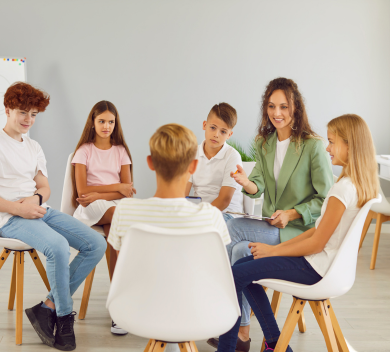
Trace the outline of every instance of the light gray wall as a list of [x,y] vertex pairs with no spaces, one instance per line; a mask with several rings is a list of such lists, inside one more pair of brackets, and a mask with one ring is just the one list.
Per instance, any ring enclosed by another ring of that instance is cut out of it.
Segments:
[[47,111],[39,116],[31,134],[42,146],[46,154],[52,192],[51,205],[59,209],[66,159],[76,145],[91,107],[98,101],[104,99],[112,101],[118,108],[129,147],[134,158],[135,182],[139,197],[152,196],[155,189],[154,175],[146,166],[149,138],[160,125],[171,122],[181,123],[192,129],[201,142],[203,134],[201,124],[213,104],[224,101],[233,105],[238,111],[238,122],[233,135],[243,143],[256,134],[261,96],[266,84],[275,77],[284,76],[296,80],[306,100],[310,120],[315,130],[326,137],[326,122],[342,113],[356,113],[366,119],[374,136],[377,152],[390,154],[390,119],[388,106],[390,91],[390,0],[314,1],[310,0],[262,1],[232,1],[228,0],[200,1],[167,0],[161,1],[78,1],[27,0],[15,2],[0,1],[0,56],[27,56],[28,81],[46,90],[51,96],[51,103]]

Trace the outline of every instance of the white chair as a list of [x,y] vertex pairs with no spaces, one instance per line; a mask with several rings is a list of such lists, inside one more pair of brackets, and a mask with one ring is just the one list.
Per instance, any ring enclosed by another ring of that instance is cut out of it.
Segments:
[[[71,153],[68,158],[65,174],[63,190],[62,194],[61,207],[61,212],[73,216],[76,209],[72,203],[72,196],[73,190],[71,176],[71,161],[73,157],[73,153]],[[82,320],[85,319],[89,301],[95,270],[95,267],[88,276],[85,281],[84,289],[81,303],[80,310],[78,317]],[[94,226],[90,227],[106,238],[104,231],[102,226]],[[107,244],[106,257],[108,268],[110,265],[110,249]]]
[[217,230],[213,228],[193,229],[188,230],[160,228],[144,224],[136,224],[131,226],[123,240],[106,305],[112,318],[119,326],[133,334],[150,339],[145,351],[165,351],[167,342],[178,343],[181,351],[197,352],[194,341],[220,335],[231,329],[240,315],[232,273],[225,246]]
[[381,188],[380,189],[380,193],[382,197],[382,202],[373,205],[367,216],[363,229],[360,243],[359,250],[360,250],[367,233],[370,225],[373,219],[376,219],[376,223],[374,239],[371,259],[370,268],[371,270],[375,269],[377,255],[380,237],[382,224],[383,222],[390,221],[390,197],[386,198]]
[[293,303],[290,310],[276,347],[275,352],[284,352],[288,345],[298,320],[301,315],[306,301],[309,301],[310,305],[324,336],[328,351],[340,351],[344,352],[349,351],[333,310],[329,299],[343,295],[351,289],[355,280],[357,257],[360,237],[365,219],[372,205],[381,201],[380,194],[377,199],[372,199],[363,206],[352,223],[350,228],[334,260],[326,274],[319,282],[313,285],[304,285],[283,280],[271,279],[258,280],[256,283],[283,293],[291,294],[294,298]]
[[30,255],[48,291],[50,291],[50,287],[45,270],[35,249],[23,242],[19,240],[0,237],[0,247],[4,248],[0,256],[0,270],[11,253],[14,252],[13,266],[11,278],[11,282],[8,305],[8,310],[13,310],[16,295],[16,330],[15,341],[17,345],[22,345],[23,321],[23,312],[24,266],[24,253],[27,251]]

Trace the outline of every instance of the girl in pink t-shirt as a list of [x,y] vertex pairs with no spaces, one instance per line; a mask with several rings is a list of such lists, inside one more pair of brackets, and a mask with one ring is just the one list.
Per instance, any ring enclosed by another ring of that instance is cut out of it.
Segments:
[[[135,191],[132,180],[132,166],[131,155],[124,139],[119,117],[116,107],[109,101],[99,101],[92,109],[88,117],[84,130],[76,148],[72,162],[73,204],[77,208],[73,216],[89,226],[96,225],[102,225],[106,236],[108,236],[112,219],[116,206],[123,197],[131,197]],[[110,276],[114,269],[114,265],[110,265]]]

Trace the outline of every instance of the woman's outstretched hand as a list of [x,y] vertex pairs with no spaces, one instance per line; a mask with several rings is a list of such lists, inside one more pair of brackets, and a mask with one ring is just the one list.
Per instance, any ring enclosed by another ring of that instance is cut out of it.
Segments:
[[233,172],[230,173],[230,176],[239,184],[244,187],[246,187],[249,183],[250,182],[243,168],[239,165],[237,165],[237,171]]
[[265,244],[263,243],[256,243],[250,242],[252,243],[249,243],[248,247],[251,248],[251,252],[255,260],[256,259],[263,258],[273,256],[272,251],[274,247],[275,246]]

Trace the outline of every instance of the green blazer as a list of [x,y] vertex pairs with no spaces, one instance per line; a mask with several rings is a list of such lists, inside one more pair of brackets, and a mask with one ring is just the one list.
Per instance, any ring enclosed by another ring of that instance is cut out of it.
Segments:
[[243,193],[252,198],[259,198],[264,191],[264,201],[262,211],[263,216],[269,217],[277,210],[285,210],[294,209],[303,217],[289,222],[285,228],[280,230],[280,242],[286,241],[313,227],[316,220],[320,215],[322,204],[330,188],[333,184],[333,175],[329,158],[322,140],[314,138],[303,140],[300,148],[296,152],[296,142],[290,142],[280,172],[276,189],[274,174],[274,165],[277,135],[274,131],[262,148],[263,138],[260,138],[257,142],[256,164],[248,179],[258,186],[258,192],[253,195],[249,194],[243,189]]

